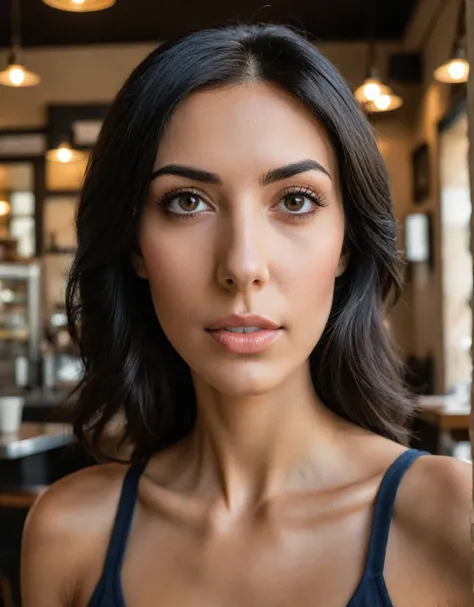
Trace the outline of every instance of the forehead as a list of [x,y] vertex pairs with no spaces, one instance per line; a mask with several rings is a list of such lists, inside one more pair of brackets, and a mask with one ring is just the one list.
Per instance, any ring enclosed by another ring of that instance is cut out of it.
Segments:
[[178,162],[215,170],[221,165],[223,173],[231,166],[235,168],[258,169],[279,166],[306,158],[311,158],[319,162],[334,175],[337,170],[334,151],[323,126],[311,113],[307,107],[286,91],[268,83],[256,82],[228,86],[195,92],[179,104],[168,124],[159,147],[156,167]]

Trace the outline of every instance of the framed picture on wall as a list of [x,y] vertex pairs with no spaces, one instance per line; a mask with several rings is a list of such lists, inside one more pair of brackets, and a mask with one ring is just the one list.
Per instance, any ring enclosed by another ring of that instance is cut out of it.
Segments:
[[413,193],[413,198],[415,203],[420,203],[428,197],[430,193],[430,183],[429,148],[427,144],[423,143],[414,150],[412,156]]

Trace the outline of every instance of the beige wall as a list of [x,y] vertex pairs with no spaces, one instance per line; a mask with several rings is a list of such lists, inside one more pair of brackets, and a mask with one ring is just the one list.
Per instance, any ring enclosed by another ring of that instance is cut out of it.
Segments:
[[441,251],[439,155],[438,123],[448,111],[451,87],[437,82],[432,78],[434,69],[449,58],[456,35],[457,18],[461,0],[451,0],[444,3],[444,9],[436,24],[424,50],[424,62],[425,76],[424,91],[420,98],[419,106],[414,125],[413,142],[415,146],[426,141],[430,147],[431,193],[424,205],[415,207],[419,211],[431,211],[434,219],[434,239],[435,271],[431,273],[422,268],[419,273],[418,280],[414,281],[411,301],[413,317],[413,352],[421,357],[431,353],[435,356],[435,379],[437,392],[444,391],[444,374],[442,316]]
[[[394,203],[394,211],[399,224],[400,236],[403,219],[409,211],[411,199],[411,157],[413,133],[411,123],[402,115],[395,113],[391,116],[385,115],[378,120],[375,127],[378,138],[379,148],[383,156],[390,175],[392,195]],[[409,354],[413,352],[413,326],[411,309],[412,291],[412,283],[407,281],[401,300],[390,313],[390,322],[395,339],[402,353]],[[402,254],[403,248],[403,242],[401,237],[399,243],[399,248]]]

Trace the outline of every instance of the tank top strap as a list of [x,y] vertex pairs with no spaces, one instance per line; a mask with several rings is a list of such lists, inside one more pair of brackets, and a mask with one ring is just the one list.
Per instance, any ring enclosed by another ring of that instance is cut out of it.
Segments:
[[97,607],[105,601],[104,593],[112,592],[112,597],[116,594],[114,590],[119,579],[134,512],[137,498],[139,480],[147,463],[146,461],[131,465],[124,478],[106,556],[102,574],[89,603],[89,607]]
[[385,474],[380,485],[377,496],[366,564],[366,569],[365,574],[374,575],[383,575],[384,566],[391,522],[392,518],[398,489],[405,474],[412,464],[422,455],[428,455],[428,453],[414,449],[408,449],[397,458],[389,468]]
[[147,462],[146,461],[131,466],[125,475],[123,483],[119,502],[104,566],[104,577],[113,576],[117,570],[121,570],[123,560],[135,508],[137,497],[139,480]]

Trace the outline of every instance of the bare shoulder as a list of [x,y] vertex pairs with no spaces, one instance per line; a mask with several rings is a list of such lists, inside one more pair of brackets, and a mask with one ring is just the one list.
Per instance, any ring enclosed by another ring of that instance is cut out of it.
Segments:
[[76,595],[84,579],[94,569],[100,574],[107,547],[124,477],[128,467],[120,464],[104,464],[90,467],[70,475],[53,484],[37,501],[29,513],[24,527],[22,551],[22,593],[25,607],[32,605],[36,607],[61,605],[68,606],[77,604]]
[[399,491],[396,503],[393,522],[396,529],[406,540],[406,544],[414,557],[413,562],[419,561],[421,575],[425,574],[425,578],[432,581],[432,586],[440,600],[439,605],[472,605],[471,558],[471,520],[473,473],[471,464],[449,457],[428,455],[419,458],[408,471]]

